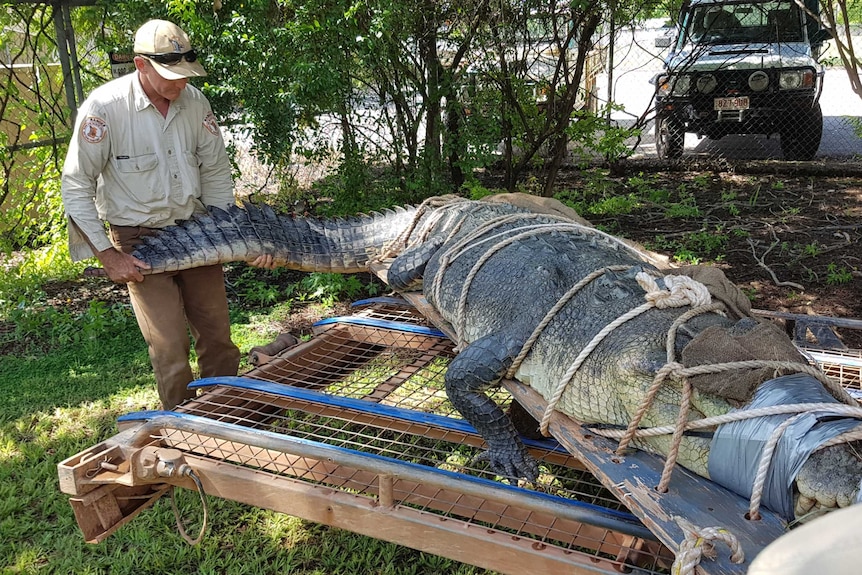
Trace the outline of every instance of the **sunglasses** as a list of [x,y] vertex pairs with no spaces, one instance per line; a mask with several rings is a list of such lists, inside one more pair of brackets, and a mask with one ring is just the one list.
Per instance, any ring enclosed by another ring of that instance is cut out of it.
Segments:
[[166,66],[170,66],[178,64],[184,59],[188,62],[191,63],[196,61],[198,56],[197,51],[193,49],[183,53],[144,54],[140,54],[140,55]]

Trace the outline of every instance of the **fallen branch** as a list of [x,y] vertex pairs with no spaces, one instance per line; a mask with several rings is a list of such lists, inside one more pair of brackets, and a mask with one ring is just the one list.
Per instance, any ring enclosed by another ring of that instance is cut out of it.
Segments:
[[767,271],[776,285],[783,287],[792,287],[801,291],[804,291],[804,286],[791,281],[780,281],[768,265],[765,264],[764,259],[772,249],[781,243],[776,239],[763,254],[760,258],[757,255],[755,245],[753,241],[749,238],[748,241],[754,258],[758,265]]

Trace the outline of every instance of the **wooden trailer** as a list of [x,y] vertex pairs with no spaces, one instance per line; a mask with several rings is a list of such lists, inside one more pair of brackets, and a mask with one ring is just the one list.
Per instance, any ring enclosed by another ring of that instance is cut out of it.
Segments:
[[[767,511],[756,521],[747,520],[748,501],[680,468],[675,471],[667,493],[656,492],[664,460],[642,452],[614,455],[615,443],[592,435],[559,413],[549,427],[555,440],[525,442],[542,467],[538,486],[512,485],[493,476],[477,458],[484,442],[455,412],[443,391],[443,374],[454,353],[447,326],[417,293],[357,302],[351,315],[318,322],[313,339],[277,354],[242,376],[196,381],[201,394],[170,412],[138,412],[119,418],[119,434],[62,462],[58,468],[61,489],[69,498],[86,541],[100,542],[176,486],[198,491],[205,508],[207,498],[220,497],[282,512],[505,573],[522,574],[667,573],[679,551],[699,544],[683,526],[718,527],[733,535],[746,559],[734,563],[730,548],[717,541],[715,558],[700,560],[701,573],[743,573],[760,550],[785,532],[785,523]],[[515,381],[506,381],[496,400],[505,403],[515,397],[537,418],[546,404],[535,392]],[[859,389],[862,358],[850,351],[838,356],[820,350],[823,365],[840,364],[843,381]]]

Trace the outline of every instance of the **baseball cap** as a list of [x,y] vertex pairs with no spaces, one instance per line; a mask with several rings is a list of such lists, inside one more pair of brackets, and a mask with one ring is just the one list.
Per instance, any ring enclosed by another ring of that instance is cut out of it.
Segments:
[[205,70],[197,60],[197,52],[191,48],[190,41],[186,33],[176,25],[171,22],[163,20],[150,20],[141,26],[136,33],[133,51],[137,54],[145,57],[150,61],[157,72],[164,78],[170,80],[206,75]]

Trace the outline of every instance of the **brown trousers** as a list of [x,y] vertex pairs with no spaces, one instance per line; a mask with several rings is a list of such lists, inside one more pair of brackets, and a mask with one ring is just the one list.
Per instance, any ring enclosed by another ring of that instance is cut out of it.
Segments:
[[[145,275],[143,282],[127,283],[132,306],[139,326],[147,345],[163,409],[172,409],[180,403],[195,396],[195,392],[186,388],[193,379],[189,358],[190,346],[189,331],[192,335],[201,377],[236,376],[241,353],[230,337],[230,322],[222,266],[214,265],[173,272]],[[139,227],[111,226],[111,238],[115,245],[124,252],[131,253],[143,235],[152,235],[153,229]]]

